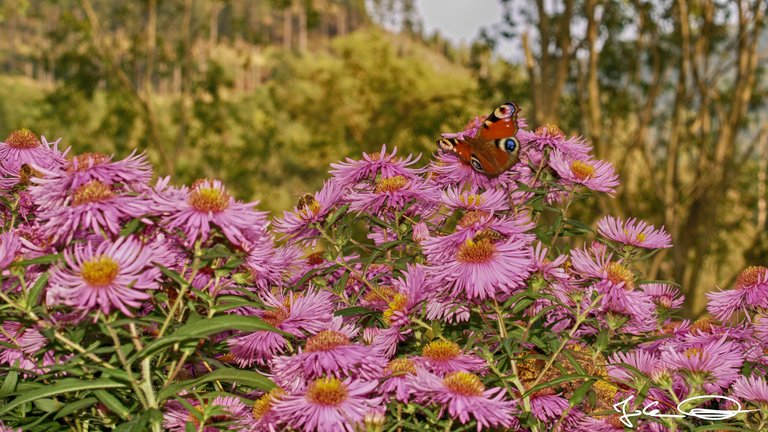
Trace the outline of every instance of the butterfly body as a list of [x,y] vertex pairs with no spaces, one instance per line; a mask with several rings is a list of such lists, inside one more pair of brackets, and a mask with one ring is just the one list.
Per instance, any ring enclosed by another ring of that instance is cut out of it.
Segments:
[[515,136],[518,130],[518,125],[517,121],[519,108],[515,102],[508,102],[496,108],[483,122],[474,136],[463,136],[459,138],[442,138],[436,142],[438,147],[446,151],[453,152],[464,162],[468,164],[477,171],[489,176],[497,176],[510,168],[519,161],[519,154],[520,144]]

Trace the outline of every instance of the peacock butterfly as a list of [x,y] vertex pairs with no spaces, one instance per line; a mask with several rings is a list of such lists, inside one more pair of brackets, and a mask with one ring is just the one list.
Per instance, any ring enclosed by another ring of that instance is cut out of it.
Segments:
[[438,148],[454,153],[463,161],[479,172],[492,177],[498,176],[519,161],[519,155],[520,145],[519,141],[515,136],[518,130],[518,117],[519,107],[515,102],[509,101],[496,108],[482,123],[477,133],[473,136],[465,136],[454,138],[442,138],[437,141]]

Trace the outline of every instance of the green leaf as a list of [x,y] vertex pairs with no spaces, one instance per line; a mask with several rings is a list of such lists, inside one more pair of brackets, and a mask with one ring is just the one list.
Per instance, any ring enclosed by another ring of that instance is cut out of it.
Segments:
[[570,406],[574,407],[581,403],[587,393],[591,388],[597,380],[595,379],[591,379],[583,383],[579,388],[575,390],[570,398],[569,397]]
[[325,224],[326,227],[329,227],[336,222],[337,219],[347,212],[348,208],[349,208],[350,204],[345,204],[334,212],[331,216],[326,219]]
[[33,401],[33,404],[39,409],[44,412],[50,413],[57,412],[61,408],[61,404],[55,400],[50,398],[42,398]]
[[162,420],[162,414],[156,409],[151,409],[146,411],[145,411],[136,419],[126,423],[123,423],[117,426],[114,431],[117,432],[142,432],[149,429],[146,426],[149,421],[154,417],[158,422]]
[[160,269],[162,273],[177,283],[182,286],[188,284],[181,276],[180,274],[166,267],[159,264],[156,264],[159,269]]
[[354,306],[342,309],[341,309],[334,312],[334,315],[344,317],[358,315],[368,314],[373,312],[375,312],[367,308],[359,306]]
[[0,397],[3,397],[15,391],[18,380],[19,374],[17,370],[10,370],[7,375],[3,383],[0,387]]
[[580,231],[582,232],[579,233],[583,234],[592,232],[592,228],[588,225],[578,220],[574,219],[564,219],[564,221],[563,222],[575,228]]
[[56,262],[60,260],[62,256],[61,254],[50,254],[43,256],[27,260],[22,260],[15,263],[14,262],[14,266],[18,266],[25,267],[30,265],[41,264],[50,264]]
[[122,229],[118,235],[122,237],[126,237],[138,231],[141,226],[141,218],[134,218],[127,223]]
[[75,401],[62,406],[53,419],[58,419],[79,411],[84,409],[98,402],[98,400],[94,397],[90,397]]
[[93,393],[99,400],[102,403],[111,411],[118,415],[121,419],[125,419],[129,418],[130,414],[130,410],[124,406],[120,400],[109,392],[102,390],[95,390]]
[[43,289],[46,285],[49,277],[49,273],[45,272],[36,280],[29,292],[27,299],[27,307],[30,308],[39,304]]
[[282,331],[268,324],[260,318],[251,316],[242,316],[229,315],[215,317],[208,319],[200,319],[189,323],[179,328],[173,333],[146,345],[144,349],[135,354],[128,359],[129,364],[137,360],[151,355],[167,347],[179,342],[204,338],[221,332],[235,330],[251,332],[260,331],[270,331],[278,333],[287,337],[293,337],[293,335]]
[[161,390],[158,394],[158,399],[161,402],[180,393],[183,390],[189,390],[202,384],[213,381],[221,381],[234,383],[244,385],[264,391],[269,391],[277,386],[272,381],[259,373],[253,371],[249,371],[230,368],[222,368],[214,371],[201,377],[176,383]]
[[64,378],[59,381],[52,384],[47,384],[37,389],[25,392],[21,395],[0,409],[0,415],[4,414],[15,408],[24,404],[30,402],[43,398],[71,392],[86,390],[118,388],[123,388],[127,385],[109,379],[101,378],[88,381],[74,378]]
[[546,382],[541,383],[529,389],[523,396],[524,397],[536,392],[544,388],[553,387],[558,384],[565,382],[569,382],[577,380],[588,379],[586,380],[593,379],[592,375],[573,374],[568,375],[563,375]]

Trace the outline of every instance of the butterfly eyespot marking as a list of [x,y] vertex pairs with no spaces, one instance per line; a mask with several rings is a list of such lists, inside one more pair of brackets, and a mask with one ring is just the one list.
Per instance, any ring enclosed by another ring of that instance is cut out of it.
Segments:
[[478,159],[474,156],[472,156],[470,160],[470,163],[474,169],[480,172],[483,172],[484,170],[481,164]]
[[436,143],[439,148],[446,151],[453,151],[455,147],[454,143],[449,139],[444,138],[440,138]]
[[496,140],[496,144],[498,148],[507,152],[512,153],[516,151],[520,147],[520,143],[516,137],[510,137],[508,138],[504,138]]
[[510,103],[501,105],[494,110],[494,115],[501,119],[508,118],[515,114],[515,107]]

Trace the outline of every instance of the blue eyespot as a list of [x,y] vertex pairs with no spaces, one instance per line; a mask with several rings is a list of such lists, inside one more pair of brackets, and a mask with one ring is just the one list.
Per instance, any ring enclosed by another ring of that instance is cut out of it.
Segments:
[[504,149],[508,152],[514,152],[517,148],[519,145],[517,139],[513,138],[506,138],[503,143]]

